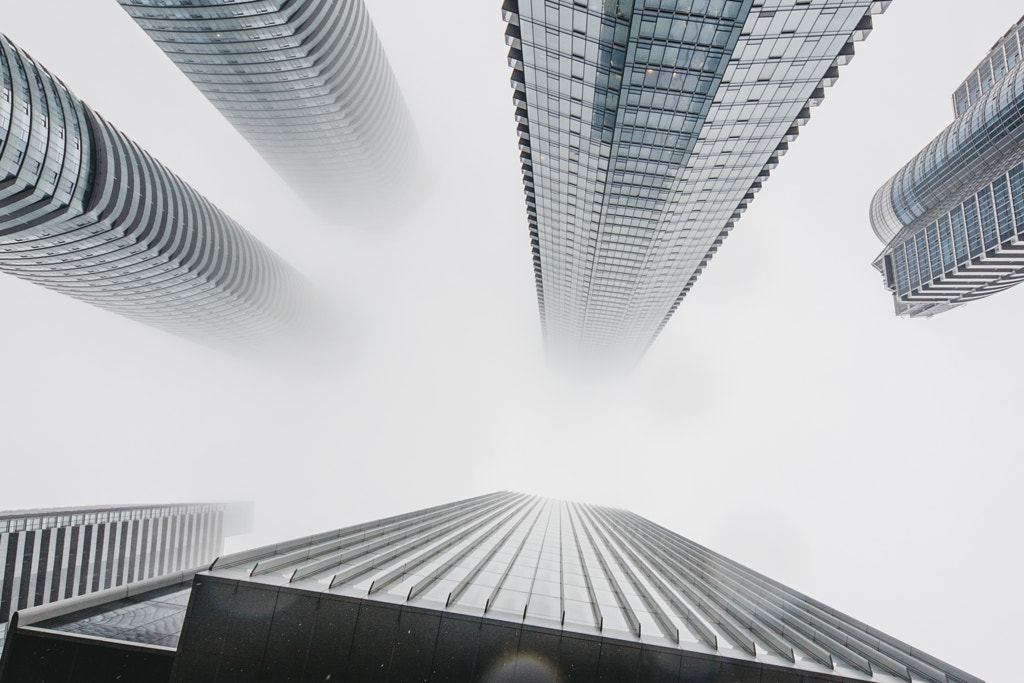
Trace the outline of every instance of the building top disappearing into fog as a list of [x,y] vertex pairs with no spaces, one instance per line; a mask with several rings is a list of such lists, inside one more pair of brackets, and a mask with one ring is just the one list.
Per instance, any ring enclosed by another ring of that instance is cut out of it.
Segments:
[[213,344],[260,343],[290,327],[305,303],[301,279],[289,266],[246,231],[89,108],[52,75],[4,37],[0,35],[0,72],[3,88],[0,103],[0,270],[156,327]]
[[[263,680],[440,681],[669,681],[713,683],[806,683],[879,682],[979,683],[979,679],[629,512],[505,492],[488,495],[222,557],[213,565],[85,602],[22,612],[11,629],[0,670],[0,681],[63,683],[103,672],[135,672],[118,680],[129,681]],[[176,645],[152,646],[175,623],[182,634]],[[43,673],[36,666],[43,652],[51,666]]]
[[410,201],[419,159],[414,126],[382,46],[362,0],[256,0],[245,2],[226,0],[119,0],[120,4],[261,155],[329,222],[389,223]]
[[619,353],[634,360],[652,343],[797,134],[853,52],[853,42],[865,38],[872,26],[870,14],[882,12],[889,1],[845,0],[796,2],[611,0],[549,2],[506,0],[504,7],[526,195],[541,318],[547,344],[573,355]]
[[883,274],[887,288],[893,293],[897,315],[929,316],[1006,289],[1024,279],[1024,67],[1024,17],[1004,35],[952,96],[956,120],[875,193],[869,216],[875,233],[886,246],[874,264]]

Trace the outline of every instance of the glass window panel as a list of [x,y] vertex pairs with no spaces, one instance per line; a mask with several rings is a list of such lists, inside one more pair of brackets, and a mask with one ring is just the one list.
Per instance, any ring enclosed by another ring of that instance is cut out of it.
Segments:
[[976,201],[973,197],[962,204],[963,208],[970,252],[972,258],[983,254],[983,244]]
[[998,245],[998,235],[990,188],[986,187],[977,194],[977,199],[984,244],[986,249],[992,249]]
[[942,271],[948,271],[955,265],[955,254],[953,248],[953,241],[949,217],[948,215],[940,218],[937,223],[937,229],[939,234],[940,248],[942,260]]
[[1014,225],[1012,211],[1010,203],[1009,187],[1006,176],[1002,176],[993,183],[992,188],[998,227],[999,237],[1000,241],[1008,240],[1014,236]]
[[969,258],[969,254],[967,236],[963,211],[961,207],[957,207],[949,214],[951,222],[951,228],[953,236],[956,256],[956,262],[958,265],[966,262]]

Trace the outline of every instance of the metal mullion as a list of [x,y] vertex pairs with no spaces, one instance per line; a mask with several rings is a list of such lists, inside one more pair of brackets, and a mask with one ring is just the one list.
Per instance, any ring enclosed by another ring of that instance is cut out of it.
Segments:
[[[893,644],[894,639],[867,626],[862,627],[858,625],[857,628],[863,633],[865,638],[870,638],[871,642],[865,644],[878,648],[883,654],[904,665],[908,670],[936,683],[946,683],[950,681],[973,681],[977,683],[981,683],[980,679],[960,671],[964,676],[950,675],[938,669],[929,662],[914,654],[905,651],[898,646]],[[906,658],[912,661],[904,662],[899,658]],[[911,647],[897,641],[896,641],[905,647]],[[930,657],[925,653],[919,653],[926,657]],[[882,640],[883,636],[890,640]],[[944,666],[949,666],[940,662]]]
[[[441,566],[434,570],[431,574],[420,581],[410,589],[408,600],[416,597],[427,590],[449,572],[472,552],[480,547],[483,542],[491,537],[503,526],[509,522],[515,515],[523,510],[529,504],[529,499],[519,502],[518,507],[510,512],[500,521],[465,547]],[[447,600],[451,602],[451,592]],[[513,532],[515,527],[508,532]]]
[[[720,593],[725,603],[725,610],[738,620],[756,636],[764,641],[770,649],[791,662],[796,662],[792,644],[786,641],[787,636],[800,642],[796,643],[817,661],[830,669],[834,669],[834,663],[829,653],[822,646],[793,632],[772,615],[767,613],[738,592],[730,588],[727,593]],[[738,614],[731,608],[735,602],[745,612]],[[868,675],[872,673],[869,666],[865,671]],[[703,572],[699,575],[703,578]]]
[[[485,514],[486,511],[474,511],[464,519],[460,518],[422,537],[409,542],[364,562],[343,572],[335,574],[330,581],[329,587],[348,582],[372,570],[383,567],[410,551],[423,546],[438,538],[442,537],[454,529]],[[297,570],[289,581],[289,583],[312,574],[303,568],[303,571]],[[505,500],[516,494],[509,494],[503,498]]]
[[[663,567],[660,563],[649,555],[649,551],[645,550],[641,544],[637,544],[638,550],[646,555],[646,561],[636,556],[624,541],[618,538],[621,534],[615,529],[617,539],[633,562],[644,571],[647,577],[681,618],[702,641],[713,649],[718,650],[717,635],[706,625],[672,592],[671,588],[660,579],[655,572],[649,570],[648,566]],[[602,510],[602,514],[608,514]]]
[[[776,612],[781,620],[791,629],[803,634],[822,647],[827,647],[840,660],[859,670],[872,675],[872,664],[907,681],[911,680],[907,664],[887,655],[879,650],[872,649],[871,644],[864,642],[853,633],[844,633],[841,626],[837,626],[816,618],[811,614],[806,603],[793,597],[784,591],[771,591],[775,596],[806,615],[803,619],[769,601],[765,601],[765,609]],[[747,578],[760,586],[765,587],[756,575]],[[934,678],[925,674],[926,678],[942,683],[945,679],[944,675]],[[731,570],[727,567],[722,567],[723,574]],[[736,583],[742,584],[740,580],[733,579]]]
[[[370,529],[357,528],[349,533],[344,529],[334,532],[334,537],[287,554],[273,557],[256,563],[251,571],[250,576],[260,575],[286,566],[304,562],[333,551],[340,551],[350,546],[380,538],[393,542],[406,538],[424,526],[428,526],[438,519],[450,515],[453,511],[439,511],[423,516],[402,520],[392,525],[380,526]],[[479,507],[480,502],[472,505],[458,508],[462,510],[471,507]],[[401,536],[394,533],[399,530],[403,530]]]
[[[804,601],[798,602],[789,594],[770,584],[762,583],[771,579],[763,579],[759,585],[776,594],[781,593],[788,602],[802,608],[806,621],[783,610],[784,620],[795,622],[794,628],[821,629],[823,637],[836,640],[843,648],[867,659],[888,672],[910,681],[910,670],[935,683],[946,683],[946,674],[913,654],[902,650],[882,637],[889,638],[884,634],[871,632],[864,626],[853,620],[845,621],[831,613],[828,608],[823,609],[811,598],[804,597]],[[850,628],[852,632],[843,632],[844,627]]]
[[525,512],[512,528],[508,530],[499,542],[493,546],[486,556],[471,569],[469,573],[461,580],[451,592],[448,599],[449,604],[456,602],[482,571],[483,569],[504,546],[512,536],[540,503],[540,499],[536,497],[533,501],[533,507]]
[[641,633],[640,622],[634,611],[627,601],[623,592],[595,541],[581,514],[580,522],[602,569],[622,612],[626,617],[627,622],[632,629],[634,634],[639,638]]
[[[779,619],[792,630],[801,633],[820,647],[828,649],[832,655],[853,667],[872,676],[871,662],[893,674],[909,680],[906,671],[900,669],[900,664],[894,660],[887,662],[885,654],[848,647],[848,634],[836,633],[836,628],[822,623],[820,633],[812,623],[808,624],[795,617],[789,612],[767,601],[762,609],[776,611]],[[686,548],[691,552],[697,552],[700,558],[707,564],[713,564],[717,571],[711,571],[697,567],[702,576],[719,583],[724,582],[719,576],[740,574],[746,581],[751,581],[764,588],[763,577],[751,571],[747,576],[707,555],[708,551],[693,544],[694,548]],[[740,579],[732,578],[729,587],[739,597],[740,592],[754,593]],[[791,596],[784,593],[777,596],[806,614],[806,605],[793,600]],[[656,535],[663,541],[674,539],[655,529]],[[673,553],[679,556],[680,550],[674,548]],[[696,567],[692,560],[688,560],[688,565]],[[810,649],[807,654],[814,654]]]
[[586,589],[590,598],[592,610],[594,618],[594,625],[600,629],[603,625],[603,618],[593,584],[579,538],[578,534],[571,510],[567,503],[567,511],[573,536],[585,582]]
[[541,510],[539,510],[530,526],[506,567],[500,578],[492,590],[490,595],[485,604],[484,613],[486,614],[496,598],[527,542],[531,536],[534,529],[541,516]]
[[[615,560],[662,631],[666,638],[673,639],[678,643],[678,630],[623,558],[608,539],[601,527],[606,527],[607,523],[594,514],[590,506],[581,506],[582,510],[593,523],[595,528],[602,540],[611,552]],[[640,636],[639,621],[636,635]]]
[[339,539],[337,535],[332,538],[283,555],[274,556],[268,559],[258,561],[249,572],[250,577],[265,574],[290,565],[302,563],[328,552],[337,551],[350,545],[365,541],[365,532],[358,532],[354,535],[348,536],[342,535]]
[[[763,593],[768,593],[806,612],[812,607],[803,596],[789,592],[786,588],[780,589],[773,585],[774,581],[749,570],[744,571],[730,565],[730,561],[724,562],[709,551],[692,542],[688,542],[692,547],[687,546],[688,550],[697,554],[708,564],[713,565],[714,572],[707,569],[700,569],[701,573],[711,576],[732,576],[726,583],[736,592],[745,592],[753,595],[759,600],[765,597]],[[754,583],[764,592],[757,592],[750,589],[745,583]],[[678,541],[662,532],[657,534],[661,539]],[[821,624],[826,628],[833,629],[839,628],[842,622],[839,619],[840,625]],[[808,614],[809,619],[808,624],[813,626],[810,620],[814,619],[813,615]],[[848,634],[837,633],[841,637]],[[784,615],[792,613],[783,611]],[[778,606],[771,607],[781,610]]]
[[[427,520],[417,519],[413,525],[406,528],[400,534],[394,535],[383,532],[375,532],[371,538],[378,539],[367,542],[364,538],[358,539],[363,545],[354,548],[333,553],[311,564],[295,568],[289,581],[291,582],[314,575],[335,566],[347,563],[393,545],[400,541],[419,535],[425,530],[435,526],[434,519]],[[475,503],[460,510],[460,514],[468,511],[473,512],[489,505],[491,501]],[[443,528],[451,528],[451,519],[460,520],[459,515],[452,515],[446,514],[441,516],[442,520],[448,525]]]
[[[707,619],[721,629],[735,645],[756,657],[756,646],[751,636],[743,633],[744,627],[734,623],[728,609],[728,603],[695,580],[691,572],[666,554],[664,549],[655,546],[654,551],[667,566],[664,570],[667,576],[683,579],[672,582],[674,586],[681,591]],[[694,589],[699,590],[705,597],[698,595]]]
[[[684,568],[695,585],[703,584],[705,593],[729,614],[755,635],[763,640],[770,648],[791,661],[795,661],[791,646],[782,639],[787,633],[778,620],[758,608],[756,604],[746,599],[731,586],[723,586],[721,581],[703,569],[690,558],[671,548],[666,548]],[[828,652],[823,652],[820,645],[808,647],[808,643],[802,643],[810,655],[822,664],[834,669],[834,664]],[[871,668],[865,662],[857,662],[854,666],[872,676]],[[650,537],[650,533],[646,531],[641,532]]]
[[[544,531],[541,537],[537,558],[534,567],[530,587],[527,593],[527,603],[524,609],[524,618],[529,606],[530,599],[532,598],[538,575],[541,561],[544,557],[544,552],[553,514],[549,513]],[[561,593],[561,584],[560,586],[560,595]]]
[[217,558],[210,569],[219,569],[235,567],[260,558],[272,557],[282,551],[291,552],[295,549],[299,549],[313,543],[323,543],[343,533],[374,529],[391,523],[415,518],[424,513],[432,513],[437,511],[454,509],[478,501],[486,500],[501,496],[503,491],[467,499],[456,503],[450,503],[411,513],[407,513],[350,527],[344,529],[325,532],[282,543],[269,545]]
[[912,679],[908,669],[913,668],[925,678],[937,683],[945,683],[946,675],[927,665],[923,668],[897,659],[881,650],[885,642],[876,637],[869,639],[874,641],[874,645],[853,633],[844,633],[841,628],[810,615],[805,607],[803,611],[808,615],[807,621],[781,610],[783,620],[795,629],[812,631],[814,640],[824,640],[843,653],[836,656],[859,668],[855,663],[850,661],[850,652],[874,664],[880,668],[909,682]]
[[562,520],[565,503],[561,501],[558,503],[559,519],[559,536],[558,540],[559,558],[559,590],[560,604],[559,611],[563,625],[566,610],[565,609],[565,586],[564,553],[563,532],[564,526]]
[[862,662],[850,661],[850,657],[855,657],[854,653],[849,652],[838,643],[829,639],[824,643],[817,642],[820,634],[806,633],[787,622],[785,613],[781,613],[781,618],[757,603],[753,603],[737,594],[737,599],[747,602],[751,611],[754,616],[771,627],[784,638],[791,639],[795,645],[820,663],[834,669],[834,663],[831,652],[837,652],[836,657],[851,665],[855,668],[869,675],[873,675],[869,661]]
[[[519,500],[515,499],[507,502],[488,516],[456,534],[452,537],[425,551],[418,556],[407,562],[397,569],[393,570],[375,582],[369,594],[385,589],[390,585],[411,573],[445,551],[461,542],[505,512],[514,507]],[[512,512],[498,524],[503,524],[515,512],[514,508]],[[493,527],[484,537],[494,531]],[[409,598],[413,597],[410,590]]]

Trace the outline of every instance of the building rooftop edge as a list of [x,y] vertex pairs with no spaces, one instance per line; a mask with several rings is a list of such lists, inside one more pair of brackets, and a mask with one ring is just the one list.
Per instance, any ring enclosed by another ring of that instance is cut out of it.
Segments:
[[217,506],[228,506],[234,504],[226,501],[213,502],[207,501],[162,503],[146,504],[99,505],[87,506],[75,506],[47,508],[0,510],[0,520],[32,517],[62,515],[81,513],[86,514],[90,513],[111,512],[130,510],[142,510],[200,505]]

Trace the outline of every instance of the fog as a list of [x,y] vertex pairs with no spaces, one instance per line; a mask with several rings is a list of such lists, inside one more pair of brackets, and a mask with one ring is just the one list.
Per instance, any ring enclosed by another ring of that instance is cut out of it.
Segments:
[[0,278],[0,509],[108,503],[249,500],[256,504],[255,533],[228,541],[233,550],[504,489],[628,508],[989,681],[1015,680],[1024,596],[1019,578],[1024,512],[1018,397],[1024,366],[1013,352],[1024,328],[1024,286],[927,320],[899,320],[872,260],[881,249],[866,216],[873,191],[952,120],[951,93],[1022,11],[1019,2],[999,1],[897,0],[858,52],[650,351],[630,374],[584,379],[548,365],[542,347],[499,2],[454,0],[438,4],[366,0],[419,130],[430,179],[417,213],[390,230],[320,222],[112,0],[6,0],[0,4],[0,29],[95,109],[301,271],[341,322],[332,343],[295,348],[279,362],[262,363],[180,339],[3,274]]

